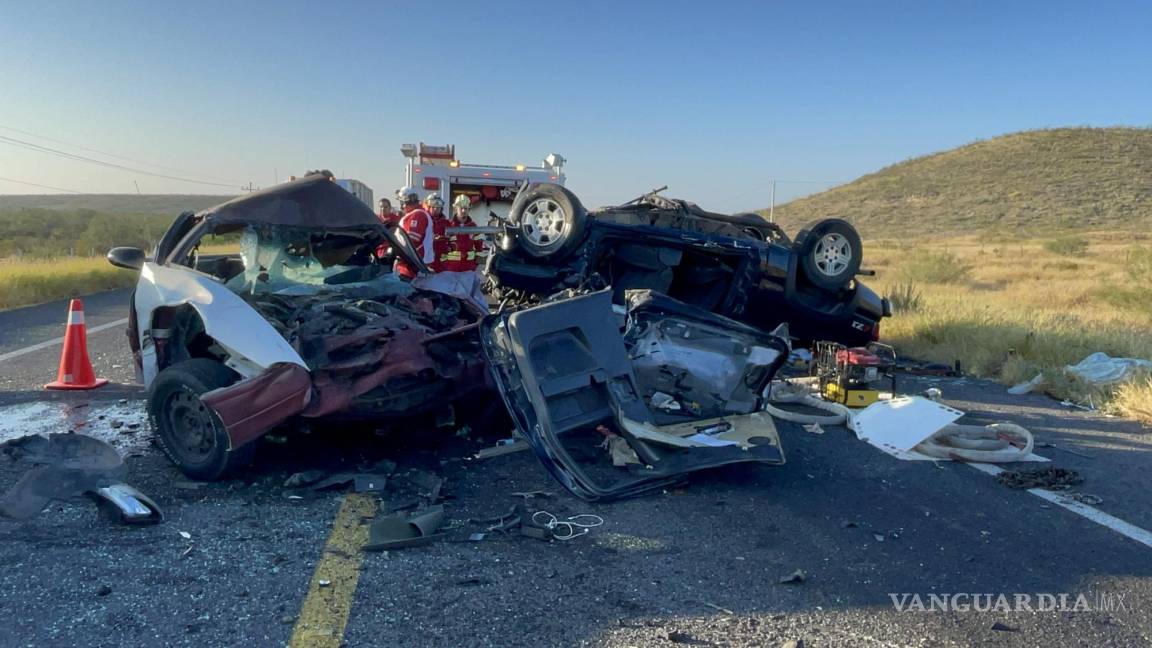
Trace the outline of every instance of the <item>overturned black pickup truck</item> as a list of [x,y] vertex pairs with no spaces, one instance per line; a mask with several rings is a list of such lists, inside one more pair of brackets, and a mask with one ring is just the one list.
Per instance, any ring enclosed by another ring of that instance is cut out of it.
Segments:
[[849,223],[835,217],[812,222],[791,240],[778,226],[755,214],[726,215],[705,211],[693,203],[666,198],[654,192],[624,204],[589,212],[568,189],[551,183],[525,186],[513,203],[506,230],[487,266],[495,297],[507,303],[530,304],[565,290],[583,291],[611,287],[615,305],[622,307],[626,290],[648,289],[767,331],[787,321],[792,335],[802,342],[833,340],[853,347],[878,339],[881,319],[891,314],[891,305],[855,278],[861,272],[862,250],[860,236]]
[[[800,334],[848,342],[873,335],[885,303],[855,282],[817,294],[795,270],[802,259],[764,222],[733,223],[697,218],[693,207],[652,197],[616,212],[616,217],[654,219],[657,225],[624,224],[585,214],[573,196],[553,186],[539,186],[523,193],[514,213],[520,244],[495,254],[489,269],[503,306],[491,310],[475,273],[430,273],[402,231],[384,226],[366,206],[322,176],[309,176],[194,213],[181,213],[150,258],[140,249],[117,248],[108,253],[112,264],[140,272],[129,313],[129,342],[141,380],[148,389],[148,411],[159,445],[184,473],[196,479],[218,479],[245,466],[263,434],[308,419],[366,418],[377,422],[427,412],[498,390],[515,425],[550,473],[575,495],[594,501],[630,495],[668,484],[689,472],[737,462],[781,463],[785,458],[770,418],[760,411],[770,382],[791,351],[788,329],[772,323],[797,319],[787,303],[811,304]],[[850,278],[859,265],[858,236],[833,224],[817,231],[816,272]],[[391,270],[397,256],[423,271],[412,283],[400,279]],[[779,292],[776,308],[763,300]]]

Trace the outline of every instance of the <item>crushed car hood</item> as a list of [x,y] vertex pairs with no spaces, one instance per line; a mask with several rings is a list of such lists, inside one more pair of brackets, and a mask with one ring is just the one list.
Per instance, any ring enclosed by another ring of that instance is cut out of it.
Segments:
[[449,295],[397,285],[397,292],[325,291],[309,295],[261,294],[244,296],[245,301],[271,324],[302,358],[308,368],[290,364],[275,365],[259,375],[205,395],[202,400],[216,410],[235,447],[251,441],[293,416],[318,417],[339,413],[355,405],[358,398],[371,394],[370,415],[413,412],[461,389],[484,385],[485,374],[475,338],[475,324],[482,315],[472,303]]
[[[783,453],[770,417],[762,415],[737,384],[767,384],[788,355],[788,341],[665,297],[638,297],[629,318],[637,318],[622,337],[613,313],[611,291],[602,291],[518,311],[490,316],[481,323],[481,341],[489,368],[517,427],[548,471],[573,494],[588,500],[605,500],[638,494],[677,481],[690,472],[739,462],[783,463]],[[663,370],[690,371],[694,362],[722,357],[729,370],[711,373],[715,393],[730,393],[739,412],[726,411],[716,396],[693,412],[691,398],[706,391],[699,383],[683,390],[664,379]],[[683,411],[675,423],[653,411],[654,393],[667,388]],[[651,323],[675,326],[682,343],[662,334]],[[653,344],[660,346],[661,363],[640,361],[653,359]],[[634,337],[632,353],[625,344],[627,337]],[[724,341],[720,347],[715,344],[718,332]],[[635,350],[636,344],[645,345],[644,354]]]

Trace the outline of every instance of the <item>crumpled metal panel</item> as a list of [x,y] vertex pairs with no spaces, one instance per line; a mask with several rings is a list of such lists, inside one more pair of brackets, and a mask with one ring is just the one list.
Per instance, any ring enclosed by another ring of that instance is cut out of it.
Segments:
[[311,400],[312,382],[310,375],[305,369],[296,364],[284,363],[275,365],[259,375],[227,387],[208,392],[201,397],[202,402],[214,409],[228,432],[232,450],[254,440],[305,409]]

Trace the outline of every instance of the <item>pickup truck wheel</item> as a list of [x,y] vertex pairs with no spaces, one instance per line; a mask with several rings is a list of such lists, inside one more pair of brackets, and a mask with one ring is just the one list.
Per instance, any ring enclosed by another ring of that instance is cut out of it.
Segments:
[[855,276],[859,270],[862,258],[862,244],[859,235],[852,225],[840,219],[826,219],[809,224],[797,237],[801,265],[807,279],[818,287],[830,290],[840,289],[848,284]]
[[527,187],[523,196],[519,197],[509,218],[515,227],[519,244],[529,256],[537,258],[558,257],[572,250],[580,241],[586,226],[587,212],[576,196],[564,187],[553,184],[538,184]]
[[149,392],[147,404],[149,413],[158,443],[163,451],[184,474],[193,479],[208,481],[219,479],[235,469],[250,463],[254,453],[254,443],[230,451],[230,441],[221,421],[214,411],[200,400],[201,394],[236,383],[238,375],[220,363],[209,359],[198,358],[178,363],[164,369],[157,376]]

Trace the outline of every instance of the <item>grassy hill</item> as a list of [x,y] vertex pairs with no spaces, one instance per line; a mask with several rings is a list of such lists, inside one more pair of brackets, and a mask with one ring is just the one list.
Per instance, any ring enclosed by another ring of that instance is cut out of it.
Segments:
[[1015,133],[898,163],[839,187],[776,207],[776,220],[791,232],[811,219],[833,215],[843,217],[857,225],[866,237],[994,231],[1040,234],[1071,228],[1152,230],[1152,128],[1063,128]]
[[0,211],[22,208],[31,208],[69,211],[85,209],[107,214],[130,214],[163,215],[173,217],[183,211],[198,211],[224,202],[235,196],[161,194],[153,195],[114,194],[61,194],[57,195],[0,195]]

